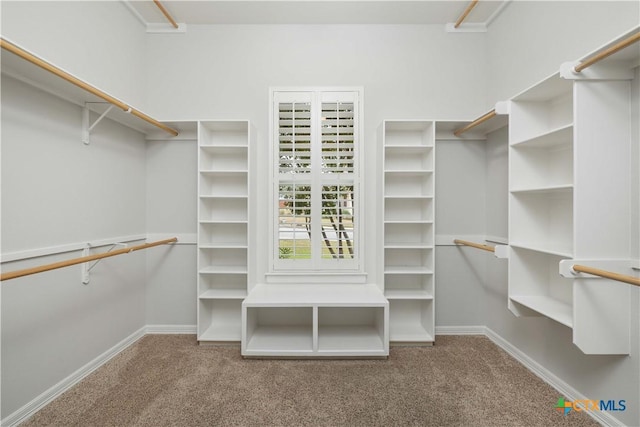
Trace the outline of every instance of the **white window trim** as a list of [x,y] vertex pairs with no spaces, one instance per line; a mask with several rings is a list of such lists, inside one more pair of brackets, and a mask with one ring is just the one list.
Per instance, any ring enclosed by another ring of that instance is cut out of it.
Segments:
[[[362,214],[365,194],[362,163],[363,157],[361,150],[363,145],[362,140],[364,93],[363,87],[269,87],[269,94],[269,225],[268,252],[269,268],[266,276],[267,282],[277,282],[279,276],[286,281],[286,277],[296,277],[297,281],[312,282],[317,282],[319,276],[327,276],[332,284],[343,276],[347,282],[356,283],[365,280],[364,269],[364,251],[365,245],[364,241],[365,219]],[[278,242],[276,238],[276,223],[278,216],[278,204],[273,202],[278,196],[276,191],[278,170],[277,165],[278,147],[274,140],[277,123],[274,107],[275,94],[279,92],[313,92],[315,97],[321,92],[344,92],[355,93],[358,112],[354,122],[354,136],[357,141],[354,147],[355,154],[354,173],[354,188],[355,196],[359,201],[356,205],[354,213],[357,223],[355,230],[354,249],[356,257],[348,268],[340,268],[332,269],[324,267],[318,268],[304,268],[282,267],[276,262],[279,258]],[[308,280],[301,280],[306,276]]]

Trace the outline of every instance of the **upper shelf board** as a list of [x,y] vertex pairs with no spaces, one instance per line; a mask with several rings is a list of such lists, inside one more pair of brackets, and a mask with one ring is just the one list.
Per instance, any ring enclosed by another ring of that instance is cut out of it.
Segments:
[[[2,49],[0,59],[2,73],[46,92],[83,107],[85,106],[97,114],[102,114],[111,104],[87,91],[67,81],[12,53]],[[107,115],[108,118],[147,135],[156,135],[162,139],[172,138],[172,136],[164,132],[153,125],[115,106]],[[183,133],[195,135],[195,122],[163,122],[179,132],[178,139],[185,139]]]

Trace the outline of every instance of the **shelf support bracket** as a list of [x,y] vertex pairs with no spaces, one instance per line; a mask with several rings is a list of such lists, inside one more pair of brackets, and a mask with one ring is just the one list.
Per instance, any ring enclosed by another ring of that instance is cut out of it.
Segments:
[[82,142],[86,145],[90,145],[90,135],[92,131],[95,127],[114,107],[114,105],[110,105],[105,112],[100,115],[93,124],[90,124],[90,110],[85,106],[83,109],[83,118],[82,127],[83,125],[82,134]]
[[[82,283],[87,286],[90,282],[90,271],[103,259],[99,259],[90,265],[86,262],[82,264]],[[117,246],[121,246],[125,249],[128,245],[125,243],[113,243],[106,253],[110,252]],[[84,257],[90,255],[91,246],[89,243],[83,250],[82,256]]]
[[510,246],[508,245],[495,245],[494,249],[494,254],[496,258],[501,259],[508,259],[509,257],[509,250]]

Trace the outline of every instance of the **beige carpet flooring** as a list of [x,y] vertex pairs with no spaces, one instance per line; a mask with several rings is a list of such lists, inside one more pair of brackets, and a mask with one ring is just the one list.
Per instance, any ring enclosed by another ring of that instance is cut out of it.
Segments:
[[33,416],[23,426],[367,426],[598,426],[586,414],[573,411],[566,416],[554,408],[560,395],[486,338],[479,336],[439,336],[434,347],[392,347],[389,360],[243,360],[238,347],[198,346],[194,335],[147,335]]

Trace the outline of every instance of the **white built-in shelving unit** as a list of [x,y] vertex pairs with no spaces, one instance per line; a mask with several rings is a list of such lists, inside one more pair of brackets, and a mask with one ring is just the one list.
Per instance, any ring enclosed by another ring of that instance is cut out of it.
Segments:
[[198,128],[198,314],[198,342],[216,342],[241,341],[241,306],[243,299],[247,296],[250,271],[249,264],[251,258],[249,217],[250,207],[249,191],[250,187],[250,125],[248,121],[201,121]]
[[559,274],[559,265],[576,260],[630,260],[630,215],[631,161],[630,108],[632,71],[613,70],[610,63],[599,70],[596,65],[587,73],[578,74],[567,69],[546,79],[513,98],[509,106],[509,187],[509,231],[511,251],[509,255],[509,309],[518,316],[544,316],[572,329],[574,343],[586,354],[627,354],[629,350],[629,285],[585,277],[568,280]]
[[388,328],[388,303],[377,286],[372,284],[260,284],[255,286],[243,303],[243,326],[242,355],[246,357],[386,357],[389,353]]
[[382,126],[382,197],[383,201],[382,242],[382,269],[380,273],[384,280],[384,295],[389,301],[389,319],[390,341],[394,343],[433,343],[435,335],[434,312],[434,259],[435,245],[434,240],[435,176],[434,172],[435,158],[434,136],[435,130],[433,121],[407,120],[386,120]]

